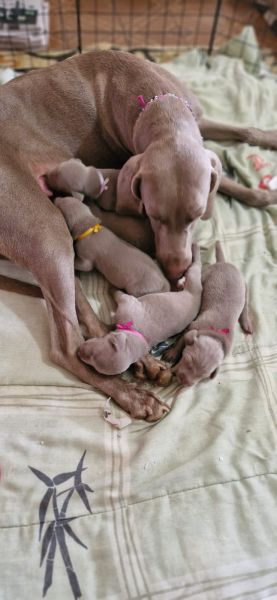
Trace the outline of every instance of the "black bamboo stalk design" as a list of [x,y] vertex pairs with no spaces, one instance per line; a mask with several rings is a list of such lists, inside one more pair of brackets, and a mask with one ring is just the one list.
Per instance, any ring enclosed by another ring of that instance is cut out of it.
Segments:
[[[82,472],[87,469],[83,465],[86,451],[84,451],[75,471],[68,472],[59,474],[52,478],[41,471],[30,466],[31,471],[46,485],[47,489],[40,503],[39,510],[39,540],[42,541],[41,548],[40,566],[42,566],[46,557],[43,591],[44,598],[52,584],[53,576],[54,563],[57,547],[59,547],[74,598],[76,600],[82,596],[79,584],[69,553],[67,545],[67,536],[69,536],[78,544],[87,550],[87,547],[74,532],[69,523],[78,517],[73,517],[69,518],[66,516],[68,507],[73,494],[77,493],[88,512],[92,513],[87,495],[87,492],[93,492],[89,485],[82,481]],[[42,538],[42,533],[45,525],[47,512],[51,505],[52,499],[52,512],[53,518],[46,528]],[[57,487],[74,477],[73,485],[65,490],[58,493]],[[59,497],[66,494],[62,504],[59,501]]]

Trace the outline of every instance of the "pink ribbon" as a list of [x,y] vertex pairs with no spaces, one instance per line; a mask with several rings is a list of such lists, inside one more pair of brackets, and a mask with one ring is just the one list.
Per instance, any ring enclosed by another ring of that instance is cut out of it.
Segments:
[[109,178],[104,179],[103,175],[102,175],[101,171],[97,170],[97,172],[99,179],[100,185],[100,189],[98,193],[94,198],[97,199],[102,195],[102,193],[108,189]]
[[216,328],[212,326],[210,326],[209,329],[215,331],[219,333],[227,334],[230,333],[230,329],[228,328]]
[[141,95],[140,94],[137,98],[139,104],[142,110],[144,110],[146,106],[147,103],[145,101],[143,96]]
[[124,323],[120,323],[116,324],[116,328],[117,330],[129,332],[134,334],[146,341],[145,338],[142,333],[137,330],[133,328],[133,321],[131,321]]

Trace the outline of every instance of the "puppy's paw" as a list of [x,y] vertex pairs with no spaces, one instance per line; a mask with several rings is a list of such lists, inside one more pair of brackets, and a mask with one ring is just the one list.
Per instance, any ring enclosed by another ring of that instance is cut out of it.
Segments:
[[179,353],[178,349],[174,343],[173,345],[168,348],[163,354],[162,356],[163,360],[169,363],[174,364],[177,362],[180,356],[180,351]]
[[185,287],[186,277],[184,276],[180,278],[177,282],[175,286],[176,291],[182,291]]
[[135,378],[140,380],[144,380],[149,379],[150,381],[154,381],[159,385],[167,386],[171,382],[172,376],[171,371],[163,362],[148,354],[143,358],[132,365],[132,371]]
[[79,159],[72,158],[59,164],[58,166],[50,170],[45,174],[45,178],[48,186],[52,189],[58,191],[69,193],[73,190],[78,192],[82,192],[83,187],[83,183],[86,172],[86,168]]

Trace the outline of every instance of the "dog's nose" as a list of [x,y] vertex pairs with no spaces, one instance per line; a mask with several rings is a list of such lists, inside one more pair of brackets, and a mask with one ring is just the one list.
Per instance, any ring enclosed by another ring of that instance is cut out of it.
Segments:
[[192,260],[191,256],[186,259],[182,260],[178,260],[171,262],[170,262],[164,266],[164,270],[167,277],[170,281],[176,281],[180,279],[185,273],[190,266],[192,261]]
[[185,269],[179,270],[177,270],[169,268],[170,269],[165,270],[165,273],[169,281],[173,282],[177,284],[178,280],[180,280],[184,275]]

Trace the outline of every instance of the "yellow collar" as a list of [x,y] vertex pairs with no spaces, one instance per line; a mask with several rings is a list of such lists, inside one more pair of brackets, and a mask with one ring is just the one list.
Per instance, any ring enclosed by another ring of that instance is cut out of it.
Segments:
[[99,223],[98,223],[93,226],[89,228],[74,238],[74,242],[79,241],[85,238],[89,235],[93,233],[97,233],[101,231],[102,227]]

